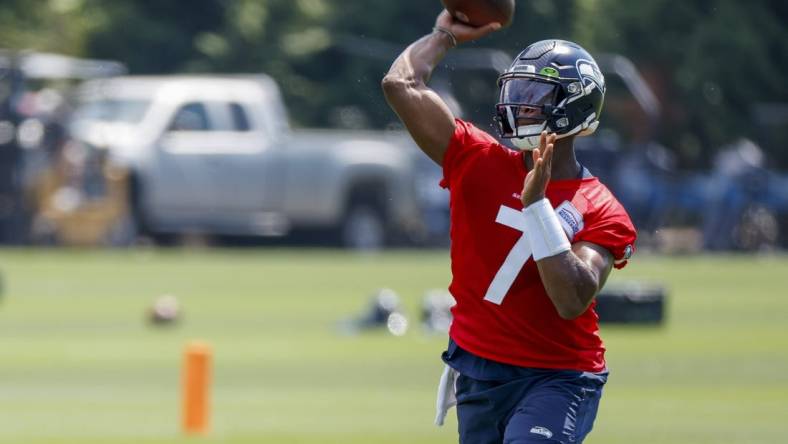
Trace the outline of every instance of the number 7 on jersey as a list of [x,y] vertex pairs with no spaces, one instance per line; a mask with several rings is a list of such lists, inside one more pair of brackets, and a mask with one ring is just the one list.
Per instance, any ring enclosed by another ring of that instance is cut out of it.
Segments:
[[506,258],[493,279],[486,293],[484,299],[495,304],[500,305],[511,287],[522,268],[530,258],[532,253],[530,244],[525,234],[525,222],[522,212],[506,206],[502,205],[499,210],[496,220],[497,223],[513,228],[523,233],[510,251]]

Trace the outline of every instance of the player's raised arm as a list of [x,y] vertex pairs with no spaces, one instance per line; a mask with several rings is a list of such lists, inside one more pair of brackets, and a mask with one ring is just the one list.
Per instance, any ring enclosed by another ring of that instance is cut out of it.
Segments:
[[404,51],[394,62],[389,71],[382,81],[382,85],[386,99],[408,130],[417,144],[432,160],[441,165],[447,146],[455,128],[454,117],[448,107],[434,90],[430,89],[427,84],[434,69],[450,48],[462,43],[480,38],[500,28],[500,24],[493,23],[480,27],[474,27],[457,22],[445,9],[437,18],[435,31],[410,45]]

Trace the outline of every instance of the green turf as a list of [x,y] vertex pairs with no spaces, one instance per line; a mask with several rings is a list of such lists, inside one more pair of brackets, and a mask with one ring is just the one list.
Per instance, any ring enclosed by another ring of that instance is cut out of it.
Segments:
[[[446,337],[425,335],[416,325],[401,339],[379,333],[346,337],[338,332],[337,321],[364,308],[371,290],[390,286],[404,298],[410,314],[415,314],[425,289],[445,286],[449,277],[447,252],[399,252],[367,257],[329,251],[275,250],[199,252],[97,252],[0,250],[0,263],[5,289],[0,300],[0,443],[169,443],[192,442],[265,443],[456,443],[455,422],[452,418],[442,430],[432,425],[434,388],[442,365],[438,358]],[[603,327],[611,374],[594,432],[587,444],[642,443],[788,443],[788,257],[703,257],[687,258],[641,257],[612,279],[643,279],[666,284],[670,295],[668,323],[662,328]],[[204,439],[183,439],[179,427],[179,376],[183,345],[190,339],[206,339],[215,349],[212,432]],[[174,293],[184,305],[184,324],[172,329],[153,329],[144,322],[144,311],[157,295]]]

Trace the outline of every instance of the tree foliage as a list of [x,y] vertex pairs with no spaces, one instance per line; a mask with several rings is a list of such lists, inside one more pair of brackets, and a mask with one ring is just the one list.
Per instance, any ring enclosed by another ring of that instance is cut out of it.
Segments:
[[[428,31],[441,7],[439,1],[327,0],[129,0],[0,0],[0,47],[28,48],[123,61],[134,74],[189,72],[267,72],[280,82],[296,125],[383,128],[397,121],[380,96],[379,81],[398,51]],[[788,167],[788,156],[778,142],[786,140],[786,123],[766,127],[753,117],[761,105],[788,103],[782,72],[788,65],[788,4],[780,0],[690,0],[679,2],[668,0],[518,0],[515,25],[469,47],[492,47],[513,55],[531,42],[545,38],[565,38],[577,41],[594,52],[616,52],[631,58],[641,70],[663,103],[663,118],[657,133],[658,140],[677,152],[688,166],[704,165],[712,152],[722,144],[744,135],[766,144],[775,160]],[[495,92],[495,72],[461,73],[443,67],[441,75],[463,97],[471,115],[490,115]]]
[[[782,131],[785,138],[786,120],[781,128],[766,128],[753,117],[759,104],[781,102],[788,107],[788,92],[781,74],[788,64],[788,4],[780,0],[757,0],[745,2],[731,0],[693,1],[649,0],[622,7],[622,2],[614,0],[592,0],[586,2],[587,14],[583,14],[577,22],[577,36],[595,49],[620,53],[629,57],[648,77],[664,105],[664,114],[659,134],[661,141],[678,152],[687,163],[698,165],[710,158],[713,150],[735,138],[745,136],[768,143],[763,132]],[[788,156],[775,145],[773,155],[788,167]]]

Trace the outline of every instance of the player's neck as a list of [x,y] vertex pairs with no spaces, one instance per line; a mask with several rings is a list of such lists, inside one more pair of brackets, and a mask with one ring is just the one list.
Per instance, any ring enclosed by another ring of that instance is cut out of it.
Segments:
[[[575,179],[581,177],[582,168],[579,162],[577,161],[573,144],[574,138],[569,136],[569,138],[556,140],[553,155],[551,175],[551,181],[560,180]],[[529,153],[523,157],[529,170],[533,168],[533,162]]]
[[576,158],[575,152],[573,144],[574,138],[569,136],[569,138],[557,140],[555,144],[552,163],[551,180],[558,180],[575,179],[580,177],[582,168]]

